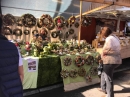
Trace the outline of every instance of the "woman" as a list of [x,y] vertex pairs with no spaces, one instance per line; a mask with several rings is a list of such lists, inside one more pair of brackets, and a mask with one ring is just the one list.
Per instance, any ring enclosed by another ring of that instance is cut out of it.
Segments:
[[103,71],[101,75],[101,89],[102,91],[107,93],[107,95],[102,96],[104,97],[114,97],[113,86],[113,75],[114,69],[120,65],[121,63],[122,65],[122,61],[120,51],[121,48],[119,39],[118,38],[118,37],[113,34],[112,35],[112,30],[108,27],[103,27],[101,31],[102,36],[105,38],[105,43],[103,47],[103,51],[102,52],[101,57],[103,61]]

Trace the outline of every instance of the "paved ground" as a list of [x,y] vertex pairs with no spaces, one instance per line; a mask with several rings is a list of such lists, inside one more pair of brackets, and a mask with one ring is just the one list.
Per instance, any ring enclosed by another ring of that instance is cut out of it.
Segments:
[[[97,89],[99,86],[99,84],[96,84],[96,85],[85,87],[75,90],[68,92],[64,92],[63,87],[62,87],[55,89],[54,89],[40,93],[34,95],[26,96],[27,97],[101,97],[102,95],[106,95],[104,94],[103,93],[98,91]],[[123,72],[117,73],[115,73],[114,76],[114,91],[115,97],[130,97],[130,70],[128,70]]]

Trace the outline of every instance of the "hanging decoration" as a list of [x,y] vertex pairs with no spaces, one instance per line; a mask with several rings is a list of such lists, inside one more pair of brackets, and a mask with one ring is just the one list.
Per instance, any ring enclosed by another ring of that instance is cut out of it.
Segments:
[[11,14],[6,14],[3,18],[3,24],[7,26],[10,26],[14,25],[16,21],[15,17]]
[[86,74],[86,70],[84,68],[80,68],[78,71],[78,75],[82,77],[84,77]]
[[49,30],[53,30],[55,27],[53,20],[51,16],[47,14],[44,14],[40,17],[39,22],[39,26],[41,27],[45,27]]
[[62,27],[63,29],[64,25],[65,27],[66,21],[63,16],[56,16],[58,17],[54,18],[54,22],[58,29],[61,30]]
[[71,16],[68,20],[68,22],[70,26],[70,27],[74,24],[76,20],[75,16]]
[[17,28],[13,30],[13,35],[20,36],[22,35],[22,30],[18,28]]
[[30,31],[26,29],[25,28],[24,33],[25,35],[29,35],[30,33]]
[[66,57],[65,59],[64,57],[64,65],[66,66],[70,66],[72,62],[72,59],[70,57]]
[[4,27],[3,29],[3,33],[6,35],[11,35],[12,34],[12,30],[8,27]]
[[74,34],[74,29],[69,29],[69,31],[67,31],[71,34]]
[[92,19],[90,17],[82,16],[82,20],[81,25],[85,27],[91,25]]
[[90,71],[90,74],[94,76],[96,76],[98,73],[97,67],[92,67]]
[[98,64],[101,59],[101,55],[99,53],[95,58],[95,62]]
[[72,78],[76,78],[78,75],[78,73],[76,69],[72,69],[71,71],[70,69],[69,76]]
[[79,27],[79,23],[77,22],[73,25],[77,28]]
[[51,32],[52,39],[53,38],[57,38],[59,35],[58,31],[55,31]]
[[69,75],[69,71],[67,69],[63,69],[60,73],[62,78],[63,78],[63,79],[68,77]]
[[80,67],[84,65],[85,63],[85,58],[84,58],[81,56],[76,56],[75,61],[75,65],[78,67]]
[[31,14],[25,14],[21,17],[22,23],[25,27],[27,27],[31,28],[36,25],[36,18]]

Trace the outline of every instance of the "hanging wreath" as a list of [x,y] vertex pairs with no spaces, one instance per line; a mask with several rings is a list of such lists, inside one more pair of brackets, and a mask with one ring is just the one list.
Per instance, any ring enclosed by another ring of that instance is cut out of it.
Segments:
[[75,65],[78,67],[80,67],[84,65],[85,63],[85,59],[83,57],[79,56],[78,55],[75,59]]
[[72,78],[76,78],[78,74],[77,70],[75,69],[71,70],[70,69],[69,76]]
[[79,27],[79,23],[77,22],[73,25],[77,28]]
[[59,33],[57,31],[53,31],[52,33],[51,31],[51,35],[53,38],[57,38],[59,35]]
[[21,17],[22,23],[25,27],[27,27],[31,28],[36,25],[36,18],[31,14],[25,14]]
[[3,18],[3,24],[7,26],[11,26],[14,25],[15,21],[16,23],[15,17],[11,14],[6,14]]
[[71,16],[68,20],[69,25],[72,26],[72,24],[74,24],[76,20],[75,16]]
[[101,61],[101,55],[99,54],[95,57],[95,61],[98,65],[99,61],[100,59]]
[[6,35],[11,35],[12,34],[12,30],[8,27],[4,27],[3,29],[3,33]]
[[30,33],[30,31],[26,29],[25,31],[24,29],[24,34],[27,35],[31,34]]
[[66,66],[70,66],[72,62],[72,59],[70,57],[66,57],[65,59],[64,57],[64,65]]
[[67,31],[71,34],[74,34],[74,29],[69,29],[69,31]]
[[17,26],[23,26],[22,21],[22,19],[20,17],[16,22]]
[[17,36],[21,36],[22,34],[22,30],[18,28],[16,28],[15,30],[14,28],[13,34]]
[[92,67],[90,71],[90,74],[94,76],[96,76],[98,73],[97,67]]
[[92,20],[90,17],[82,16],[82,21],[81,25],[87,27],[85,26],[89,26],[91,24]]
[[85,63],[88,65],[93,65],[94,61],[94,57],[90,55],[87,55],[85,59]]
[[63,79],[68,77],[69,75],[69,71],[66,69],[65,69],[60,72],[61,76]]
[[39,20],[39,24],[41,27],[45,27],[50,30],[53,30],[55,27],[53,20],[51,16],[47,14],[43,14],[40,18]]
[[64,26],[66,23],[66,21],[63,16],[56,16],[58,17],[54,18],[54,22],[58,29],[61,29],[63,26],[64,28]]
[[86,70],[84,68],[80,68],[78,71],[78,75],[84,77],[86,74]]

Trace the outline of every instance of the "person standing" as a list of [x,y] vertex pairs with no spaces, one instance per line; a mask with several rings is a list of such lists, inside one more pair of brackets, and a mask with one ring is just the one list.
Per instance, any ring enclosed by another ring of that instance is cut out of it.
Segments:
[[23,97],[23,90],[22,83],[24,75],[23,74],[23,66],[21,57],[19,52],[16,46],[12,43],[3,35],[1,35],[5,33],[2,33],[2,17],[0,14],[0,97]]
[[120,42],[117,36],[112,33],[113,31],[108,27],[106,26],[102,28],[101,33],[102,35],[105,39],[105,44],[104,44],[101,56],[103,63],[103,71],[101,75],[101,89],[102,91],[107,93],[108,94],[101,97],[114,97],[114,93],[113,88],[114,87],[113,82],[113,75],[114,69],[118,67],[121,63],[122,65],[122,60],[120,51],[121,49]]

